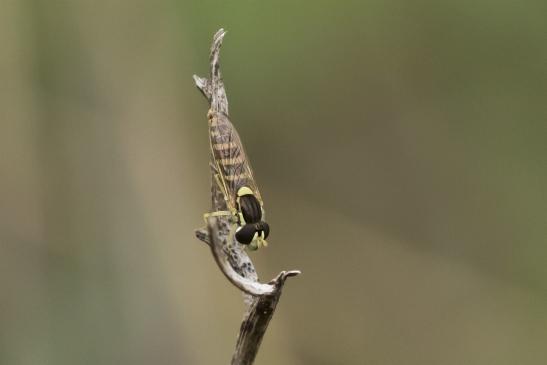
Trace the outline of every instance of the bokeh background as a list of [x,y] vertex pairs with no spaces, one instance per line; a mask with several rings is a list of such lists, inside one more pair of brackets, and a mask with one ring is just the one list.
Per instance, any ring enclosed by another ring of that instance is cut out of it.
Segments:
[[232,117],[246,145],[265,201],[272,232],[269,248],[252,254],[262,279],[267,281],[282,269],[302,269],[303,276],[289,281],[258,356],[256,364],[546,364],[547,355],[547,2],[538,0],[512,1],[286,1],[2,0],[0,14],[0,363],[8,365],[77,364],[228,364],[244,309],[241,294],[223,278],[206,247],[192,236],[210,205],[206,102],[193,85],[192,74],[207,75],[210,38],[220,26],[228,30],[221,57]]

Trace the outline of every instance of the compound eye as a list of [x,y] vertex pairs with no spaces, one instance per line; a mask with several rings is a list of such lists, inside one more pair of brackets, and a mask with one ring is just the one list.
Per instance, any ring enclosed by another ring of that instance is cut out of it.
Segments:
[[238,228],[235,235],[236,239],[239,243],[247,245],[251,243],[253,240],[256,232],[255,228],[253,224],[247,224],[242,227]]
[[267,239],[269,235],[270,231],[270,227],[269,227],[268,223],[264,222],[262,222],[262,228],[264,235],[264,239]]

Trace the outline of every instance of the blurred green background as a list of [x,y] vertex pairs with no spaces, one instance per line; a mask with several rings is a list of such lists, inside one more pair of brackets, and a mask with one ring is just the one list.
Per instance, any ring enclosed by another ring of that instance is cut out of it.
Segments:
[[543,1],[270,1],[247,0],[221,1],[138,0],[90,1],[2,0],[0,10],[0,363],[8,365],[75,364],[227,364],[231,356],[244,307],[240,293],[223,278],[206,247],[192,236],[210,205],[206,102],[193,85],[192,74],[207,75],[210,38],[220,26],[228,30],[221,56],[232,116],[252,160],[272,228],[270,247],[252,254],[262,279],[267,281],[282,269],[302,269],[303,276],[289,281],[258,356],[256,364],[546,364],[547,357],[547,3]]

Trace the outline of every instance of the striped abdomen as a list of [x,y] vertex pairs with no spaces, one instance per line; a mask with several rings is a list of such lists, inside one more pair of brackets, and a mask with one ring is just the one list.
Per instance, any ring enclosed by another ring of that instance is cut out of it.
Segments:
[[245,153],[238,134],[226,115],[219,113],[209,113],[209,130],[212,153],[220,171],[226,183],[231,200],[235,197],[238,189],[243,186],[248,186],[253,187],[254,185]]

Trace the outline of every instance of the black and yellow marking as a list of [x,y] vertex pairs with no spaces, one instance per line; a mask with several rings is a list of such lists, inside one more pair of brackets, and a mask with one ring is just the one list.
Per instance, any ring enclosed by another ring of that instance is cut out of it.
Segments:
[[228,207],[227,212],[218,212],[224,215],[228,212],[232,212],[238,226],[234,235],[239,242],[245,244],[252,250],[268,245],[265,240],[269,233],[269,225],[263,221],[263,211],[261,197],[253,177],[251,168],[239,136],[237,132],[226,115],[210,111],[208,115],[209,125],[210,147],[217,173],[216,182],[224,194]]

